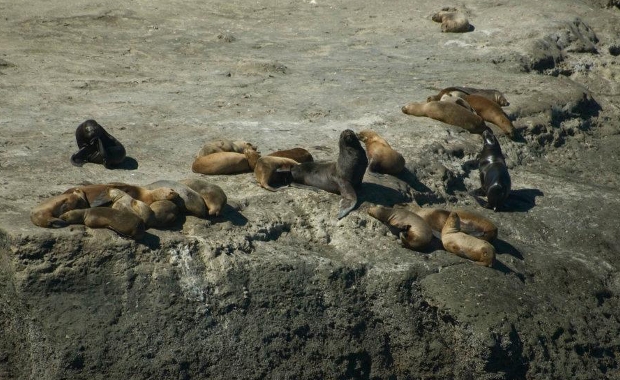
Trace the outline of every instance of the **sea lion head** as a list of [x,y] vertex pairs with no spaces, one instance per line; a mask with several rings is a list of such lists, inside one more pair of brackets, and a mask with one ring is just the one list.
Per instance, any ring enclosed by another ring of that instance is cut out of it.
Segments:
[[487,147],[495,147],[495,146],[499,147],[499,144],[495,136],[491,130],[489,129],[488,129],[483,132],[484,146]]
[[78,126],[78,130],[81,130],[84,139],[89,142],[101,136],[104,132],[103,127],[94,120],[90,119],[84,122]]
[[362,142],[366,142],[369,140],[371,140],[377,136],[377,133],[371,130],[363,130],[356,134],[356,135],[358,139]]
[[341,149],[346,147],[350,147],[362,149],[360,142],[354,131],[350,129],[345,129],[347,130],[342,131],[340,135],[339,142],[339,146]]

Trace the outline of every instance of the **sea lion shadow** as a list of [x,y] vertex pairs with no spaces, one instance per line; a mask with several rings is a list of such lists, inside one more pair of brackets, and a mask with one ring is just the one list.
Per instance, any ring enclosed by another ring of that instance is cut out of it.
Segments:
[[498,238],[496,238],[493,242],[493,246],[495,247],[497,252],[504,254],[508,254],[520,260],[524,260],[524,258],[522,254],[513,246],[509,243],[505,241]]
[[128,156],[126,156],[124,160],[119,164],[112,167],[109,169],[117,170],[115,169],[128,170],[136,170],[139,166],[138,161],[132,157]]
[[505,274],[512,274],[516,276],[521,282],[525,282],[525,275],[521,273],[515,271],[511,269],[500,261],[496,259],[495,259],[491,268],[499,271]]
[[357,190],[358,204],[362,204],[363,202],[367,202],[384,206],[390,207],[398,203],[407,203],[411,201],[410,197],[396,190],[386,186],[374,183],[366,182],[362,182],[361,187]]
[[418,180],[414,173],[413,173],[407,168],[405,168],[395,177],[411,186],[415,190],[423,193],[428,192],[432,190]]
[[[515,190],[511,190],[507,200],[504,203],[498,210],[498,212],[526,212],[533,208],[536,205],[535,200],[537,196],[544,196],[543,192],[537,189],[519,189]],[[486,200],[483,200],[477,192],[482,191],[478,189],[470,192],[470,193],[479,205],[485,208],[489,208]]]
[[161,248],[161,241],[159,237],[149,232],[145,232],[144,236],[140,239],[136,241],[142,244],[153,250]]
[[215,223],[228,221],[232,223],[233,225],[238,226],[244,226],[248,223],[248,219],[235,208],[229,204],[225,204],[220,215],[212,219],[211,220]]

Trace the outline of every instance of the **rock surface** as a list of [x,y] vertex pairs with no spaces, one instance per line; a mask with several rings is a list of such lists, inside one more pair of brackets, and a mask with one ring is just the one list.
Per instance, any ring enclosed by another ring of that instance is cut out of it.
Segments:
[[[0,4],[2,45],[0,53],[0,170],[0,379],[192,378],[357,379],[425,378],[430,379],[619,379],[620,319],[619,231],[620,139],[620,9],[617,1],[473,1],[453,5],[465,12],[474,29],[467,33],[442,33],[429,16],[444,6],[422,1],[359,2],[353,1],[106,1],[71,0],[60,2],[5,2]],[[29,209],[44,199],[79,184],[118,181],[140,184],[193,177],[191,162],[205,141],[222,138],[248,140],[264,153],[299,146],[307,148],[318,159],[336,159],[338,134],[344,129],[374,129],[405,157],[409,173],[399,177],[366,175],[359,208],[337,222],[338,195],[292,188],[274,194],[258,187],[252,174],[208,177],[226,191],[230,204],[219,218],[188,218],[175,230],[151,230],[141,243],[121,238],[107,230],[93,230],[78,226],[54,230],[35,227],[29,220]],[[433,120],[403,115],[399,108],[453,85],[499,89],[512,104],[504,109],[521,133],[517,142],[499,137],[513,180],[510,212],[492,212],[481,207],[468,193],[478,186],[478,171],[472,163],[482,144],[480,137]],[[388,228],[365,213],[370,204],[413,202],[449,208],[463,207],[479,211],[500,226],[495,267],[483,268],[443,251],[439,243],[425,253],[406,250]],[[96,120],[125,145],[130,160],[122,169],[108,170],[100,165],[71,166],[68,158],[76,149],[74,128],[89,117]]]

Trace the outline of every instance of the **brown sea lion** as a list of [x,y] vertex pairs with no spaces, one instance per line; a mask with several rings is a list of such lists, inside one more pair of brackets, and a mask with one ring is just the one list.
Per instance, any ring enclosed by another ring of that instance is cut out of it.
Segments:
[[186,185],[201,195],[208,210],[208,214],[211,216],[218,216],[227,202],[227,197],[223,190],[219,186],[210,183],[202,179],[186,179],[178,181]]
[[82,190],[85,194],[88,201],[91,207],[101,206],[113,202],[106,191],[110,188],[117,188],[127,193],[133,198],[143,202],[149,205],[153,202],[159,200],[175,200],[180,196],[170,188],[162,188],[150,190],[143,187],[119,182],[112,182],[105,184],[96,184],[73,187],[64,192],[69,193],[77,189]]
[[103,164],[107,169],[120,164],[126,158],[126,152],[123,145],[94,120],[86,120],[77,127],[75,134],[79,151],[71,156],[71,163],[76,166],[81,166],[87,162]]
[[[461,231],[473,236],[484,240],[491,241],[497,237],[498,229],[494,223],[482,215],[473,211],[461,209],[454,210],[459,216],[461,224]],[[421,207],[410,203],[405,205],[403,204],[395,206],[395,207],[408,209],[421,217],[431,228],[435,236],[440,238],[441,232],[449,215],[452,211],[439,208]]]
[[465,95],[464,98],[467,102],[481,118],[498,126],[509,138],[514,139],[515,135],[515,130],[513,124],[498,104],[480,95]]
[[69,211],[62,214],[59,218],[70,224],[83,224],[88,227],[93,228],[107,228],[116,232],[120,235],[138,240],[142,238],[145,232],[145,227],[144,223],[140,217],[132,212],[124,210],[119,210],[107,207],[94,207],[96,208],[81,209]]
[[268,156],[281,157],[292,159],[299,163],[310,162],[314,161],[313,157],[310,152],[305,149],[297,147],[291,149],[278,151],[268,154]]
[[256,147],[250,143],[245,141],[234,141],[226,139],[223,139],[206,142],[198,153],[196,157],[205,156],[213,153],[222,152],[230,152],[243,153],[244,149],[248,148],[256,150]]
[[180,209],[174,202],[166,200],[161,200],[151,203],[149,207],[153,210],[154,218],[152,224],[148,226],[158,228],[167,227],[173,224],[177,219],[181,213]]
[[384,223],[401,230],[399,236],[404,246],[408,248],[416,250],[425,248],[430,242],[433,236],[430,226],[419,216],[412,212],[405,209],[392,208],[380,206],[375,206],[368,209],[369,214]]
[[443,89],[436,95],[428,97],[426,101],[433,101],[431,100],[439,101],[444,94],[450,94],[460,96],[459,94],[455,94],[455,92],[465,95],[479,95],[484,97],[496,103],[501,106],[508,106],[509,103],[505,97],[500,91],[493,89],[480,89],[469,87],[448,87]]
[[495,249],[489,242],[477,238],[462,232],[460,226],[460,218],[456,212],[451,212],[442,230],[441,236],[442,244],[446,250],[459,256],[465,258],[475,261],[477,264],[490,267],[495,257]]
[[297,161],[286,157],[264,156],[259,158],[255,166],[254,172],[256,179],[260,186],[270,191],[278,191],[271,184],[288,184],[292,181],[291,170],[294,166],[299,165]]
[[340,219],[347,215],[357,204],[357,196],[356,191],[361,185],[364,174],[368,165],[368,161],[366,154],[354,132],[348,128],[340,134],[339,143],[339,154],[336,162],[307,162],[294,166],[291,170],[292,177],[294,182],[318,188],[333,193],[339,194],[343,197],[340,202],[340,209],[337,217]]
[[510,194],[511,188],[511,180],[499,142],[491,131],[485,131],[483,134],[483,148],[478,157],[480,179],[481,187],[479,191],[487,197],[487,201],[488,207],[496,211],[502,206]]
[[201,195],[200,194],[181,182],[168,180],[160,180],[144,186],[145,188],[153,190],[159,188],[169,188],[173,190],[178,194],[180,199],[177,203],[183,213],[195,216],[201,218],[207,217],[207,207]]
[[372,130],[363,130],[356,135],[360,141],[364,143],[366,147],[366,151],[369,162],[368,167],[370,171],[386,174],[392,174],[394,175],[399,173],[405,168],[405,161],[402,155],[393,149],[382,137]]
[[411,103],[401,108],[402,112],[409,115],[418,116],[425,116],[445,123],[464,128],[471,133],[480,134],[485,130],[489,129],[482,118],[475,114],[470,112],[462,106],[449,102],[432,101],[423,103]]
[[68,211],[76,209],[82,209],[90,207],[85,194],[81,189],[74,189],[73,191],[54,196],[45,200],[36,206],[31,210],[30,217],[32,223],[40,227],[55,228],[63,227],[68,225],[65,221],[59,218],[59,216]]
[[218,152],[196,158],[192,165],[192,171],[196,173],[211,175],[236,174],[250,172],[253,170],[253,165],[249,162],[248,157],[253,157],[260,154],[255,151],[256,150],[246,148],[243,153],[229,152]]
[[442,32],[459,33],[467,32],[471,30],[471,26],[466,16],[455,8],[443,8],[440,12],[433,14],[431,18],[433,21],[441,23],[441,28]]
[[111,208],[118,210],[123,210],[132,212],[140,217],[144,223],[146,228],[147,228],[153,225],[155,221],[155,216],[151,208],[145,203],[131,197],[130,195],[119,189],[109,187],[107,196],[112,200]]

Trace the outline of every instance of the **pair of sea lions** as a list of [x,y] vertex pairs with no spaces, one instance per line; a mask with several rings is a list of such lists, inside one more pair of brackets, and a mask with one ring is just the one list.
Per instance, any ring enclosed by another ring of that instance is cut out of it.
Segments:
[[77,127],[75,134],[79,151],[71,156],[71,163],[76,166],[81,166],[86,162],[102,164],[107,168],[111,168],[122,163],[126,156],[126,151],[123,145],[114,137],[110,134],[99,124],[94,120],[86,120]]
[[440,238],[445,249],[450,252],[474,261],[479,264],[491,267],[495,254],[495,249],[489,242],[497,237],[497,228],[491,221],[476,213],[464,210],[449,211],[441,209],[429,208],[418,208],[411,210],[399,207],[395,208],[377,206],[367,209],[370,215],[394,228],[400,229],[399,236],[404,246],[416,250],[426,248],[434,235]]
[[339,142],[339,152],[337,161],[306,162],[292,167],[291,170],[292,180],[296,183],[321,189],[333,193],[339,194],[343,197],[340,202],[340,209],[337,216],[340,219],[347,215],[357,204],[357,196],[356,191],[361,185],[368,163],[366,153],[362,147],[355,133],[351,129],[347,129],[340,133]]
[[373,172],[396,175],[404,169],[405,163],[403,156],[392,148],[389,143],[378,134],[371,130],[363,130],[356,134],[358,139],[365,144],[367,157],[369,161],[368,165],[368,169]]
[[436,22],[441,23],[441,28],[442,32],[457,33],[469,32],[472,28],[466,16],[455,8],[449,7],[445,7],[447,8],[442,8],[442,10],[432,15],[431,19]]
[[86,194],[81,189],[75,189],[69,192],[54,196],[40,203],[31,210],[30,217],[32,223],[38,226],[48,228],[57,228],[64,227],[68,225],[66,221],[60,218],[61,215],[69,211],[79,209],[85,209],[90,207]]

